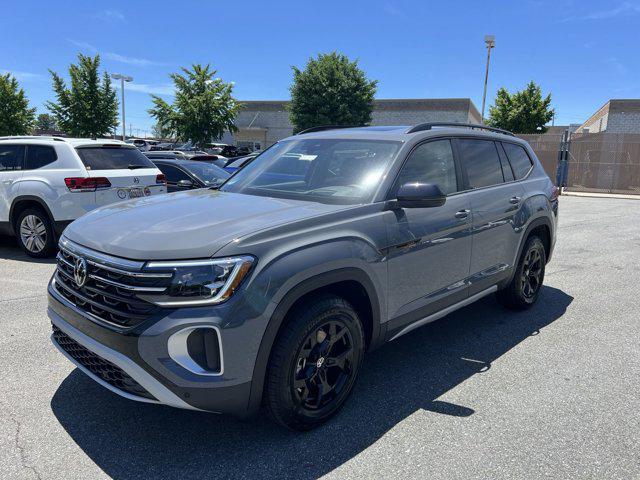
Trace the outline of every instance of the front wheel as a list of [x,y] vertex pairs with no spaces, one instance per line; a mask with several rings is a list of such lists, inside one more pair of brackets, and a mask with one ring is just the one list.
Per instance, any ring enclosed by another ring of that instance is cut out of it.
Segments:
[[354,386],[364,353],[364,332],[357,313],[349,303],[337,296],[323,295],[306,303],[292,313],[274,345],[268,368],[265,389],[265,403],[272,418],[290,429],[303,431],[312,429],[330,419],[341,408]]
[[497,297],[500,302],[508,308],[517,309],[526,309],[533,305],[538,299],[544,278],[546,261],[546,252],[542,240],[536,236],[532,236],[527,239],[525,244],[514,275],[510,283],[503,289],[497,292]]

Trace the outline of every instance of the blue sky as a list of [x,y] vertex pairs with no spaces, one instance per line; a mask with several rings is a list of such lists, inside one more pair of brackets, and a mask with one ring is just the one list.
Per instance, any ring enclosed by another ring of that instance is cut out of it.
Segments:
[[63,74],[79,52],[101,54],[103,68],[110,72],[123,72],[134,77],[134,83],[127,86],[127,120],[140,135],[154,123],[145,111],[151,106],[149,92],[171,99],[171,88],[168,74],[194,62],[213,64],[221,78],[234,82],[236,99],[286,99],[291,81],[291,65],[303,66],[310,55],[337,50],[357,60],[370,78],[379,80],[378,98],[429,98],[470,97],[480,109],[486,52],[483,41],[484,34],[495,34],[497,44],[493,52],[487,102],[492,102],[497,88],[519,89],[532,79],[553,95],[557,124],[579,123],[610,98],[640,98],[638,51],[640,36],[640,1],[557,0],[553,1],[353,1],[291,2],[188,0],[177,2],[113,0],[109,2],[35,1],[26,0],[5,6],[0,22],[4,42],[0,52],[0,72],[10,71],[18,77],[31,102],[42,113],[45,101],[53,98],[48,68]]

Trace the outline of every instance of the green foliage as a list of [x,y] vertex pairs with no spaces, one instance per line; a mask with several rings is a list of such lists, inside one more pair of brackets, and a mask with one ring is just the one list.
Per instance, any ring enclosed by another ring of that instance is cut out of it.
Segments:
[[54,116],[46,113],[42,113],[37,116],[36,120],[36,124],[35,129],[41,131],[54,131],[58,130],[57,122]]
[[291,90],[290,120],[296,132],[315,126],[330,125],[364,125],[370,123],[373,107],[373,102],[377,87],[377,81],[369,81],[364,73],[358,66],[356,61],[352,62],[344,55],[332,51],[332,53],[318,55],[317,59],[310,58],[304,70],[292,67],[294,76]]
[[156,139],[168,139],[173,138],[171,129],[166,127],[159,123],[152,126],[151,131],[152,137]]
[[24,135],[31,134],[34,126],[36,108],[29,108],[29,103],[24,91],[19,85],[17,79],[9,73],[0,76],[0,136],[17,135]]
[[551,100],[551,93],[543,99],[540,87],[531,81],[524,90],[511,94],[504,88],[500,88],[497,93],[495,104],[491,106],[489,112],[488,125],[521,134],[544,133],[548,129],[544,126],[553,118],[554,110],[550,108]]
[[100,63],[99,55],[92,57],[78,54],[79,63],[70,65],[69,70],[70,82],[69,89],[64,80],[56,73],[50,70],[57,102],[47,102],[47,107],[53,115],[60,129],[70,135],[80,137],[98,137],[110,134],[118,123],[118,102],[108,74],[104,72],[101,79],[98,71]]
[[169,104],[160,97],[152,95],[154,107],[147,112],[155,118],[160,129],[169,136],[174,136],[181,140],[190,141],[200,149],[213,141],[220,139],[226,131],[236,131],[234,120],[238,113],[239,103],[232,97],[233,85],[215,77],[216,70],[212,70],[209,64],[203,66],[199,64],[194,64],[191,70],[182,67],[183,74],[170,74],[175,86],[175,98],[173,104]]

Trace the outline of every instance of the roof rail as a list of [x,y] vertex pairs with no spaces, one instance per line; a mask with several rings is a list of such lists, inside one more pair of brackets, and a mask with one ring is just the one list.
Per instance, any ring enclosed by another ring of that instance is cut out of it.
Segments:
[[325,125],[323,126],[318,126],[309,128],[301,131],[296,134],[297,135],[303,134],[323,131],[336,129],[353,128],[358,128],[358,126],[350,125]]
[[21,136],[4,136],[0,137],[0,140],[49,140],[60,141],[64,142],[66,139],[62,137],[45,135],[34,135],[32,136],[25,135]]
[[509,131],[501,129],[478,124],[465,123],[443,122],[431,122],[419,124],[410,128],[406,133],[413,133],[430,130],[434,127],[454,127],[484,130],[511,136],[515,136],[515,134]]

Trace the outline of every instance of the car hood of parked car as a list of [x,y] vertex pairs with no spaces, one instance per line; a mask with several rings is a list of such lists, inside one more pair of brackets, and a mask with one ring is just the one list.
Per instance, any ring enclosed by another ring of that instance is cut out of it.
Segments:
[[70,224],[64,231],[64,237],[85,247],[116,256],[136,260],[184,259],[207,258],[212,256],[229,242],[240,239],[245,235],[253,233],[272,227],[342,209],[345,206],[331,205],[278,198],[262,197],[203,189],[164,195],[160,195],[113,204],[96,209]]

